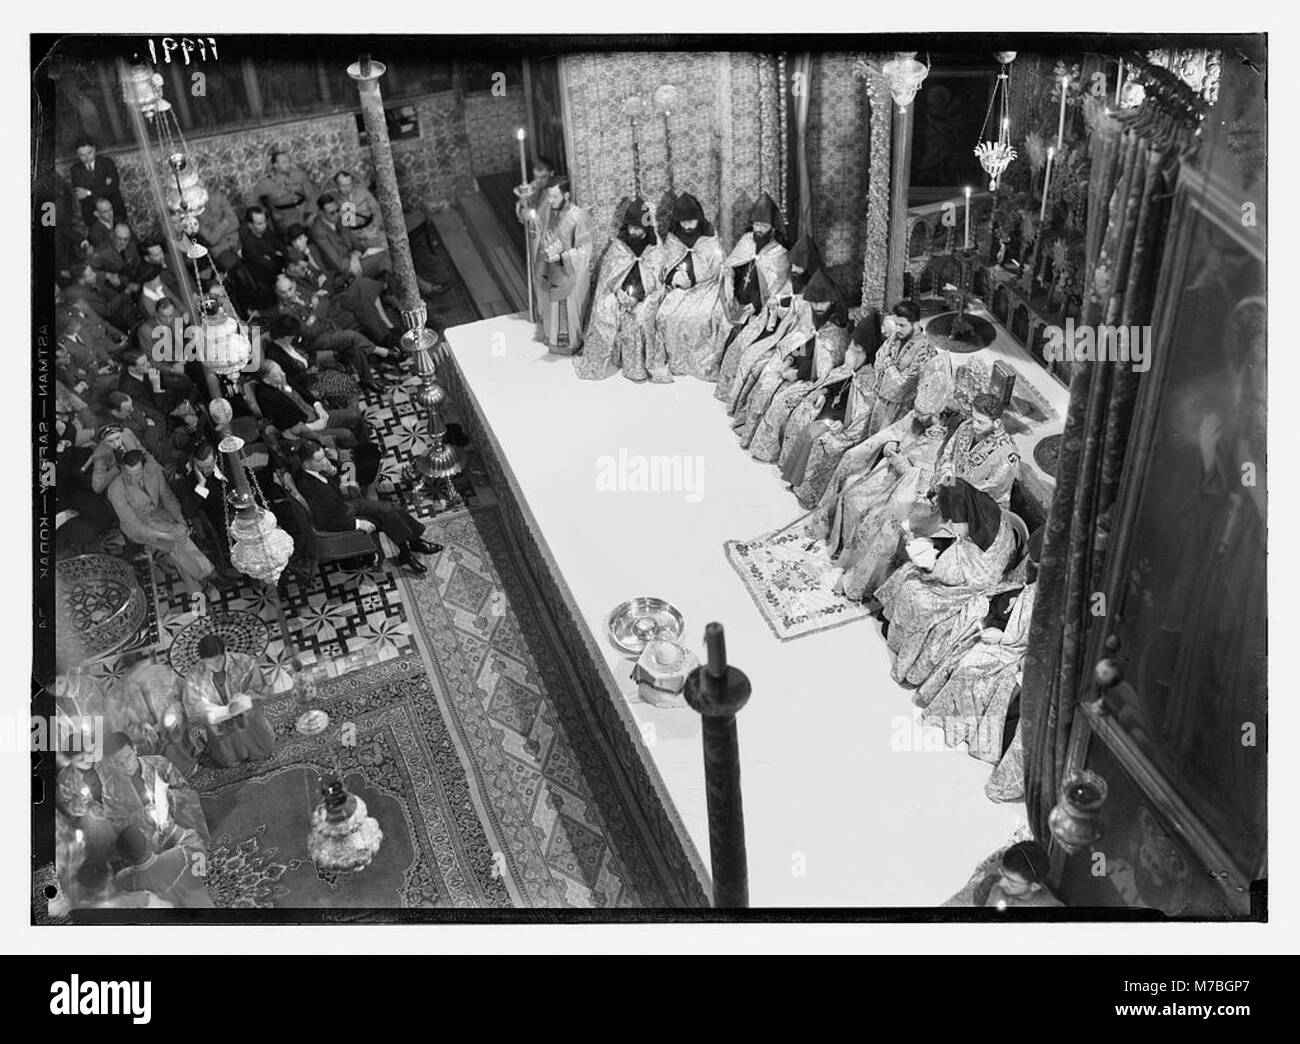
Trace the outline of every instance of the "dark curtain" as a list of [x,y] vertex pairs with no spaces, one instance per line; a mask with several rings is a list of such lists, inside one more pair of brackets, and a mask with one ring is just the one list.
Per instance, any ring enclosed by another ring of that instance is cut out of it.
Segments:
[[[1056,801],[1066,763],[1075,703],[1092,664],[1081,661],[1089,653],[1089,627],[1105,625],[1105,618],[1091,615],[1091,596],[1101,588],[1108,539],[1130,431],[1136,394],[1143,375],[1124,362],[1075,362],[1055,493],[1046,526],[1036,601],[1022,683],[1022,738],[1025,749],[1025,796],[1029,820],[1036,837],[1045,844],[1049,836],[1047,817]],[[1125,113],[1126,121],[1099,115],[1092,139],[1084,302],[1077,325],[1147,326],[1151,323],[1183,137],[1156,118],[1148,128],[1146,115]]]

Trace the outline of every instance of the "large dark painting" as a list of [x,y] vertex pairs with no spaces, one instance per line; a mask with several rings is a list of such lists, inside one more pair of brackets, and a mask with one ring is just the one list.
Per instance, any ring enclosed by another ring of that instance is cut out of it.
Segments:
[[[987,178],[973,152],[987,109],[994,75],[945,74],[937,70],[928,77],[914,100],[913,144],[910,183],[915,190],[949,190],[967,186],[977,189],[987,188]],[[990,134],[997,137],[996,112],[990,118]]]
[[1140,502],[1129,538],[1118,616],[1125,662],[1125,703],[1119,710],[1119,724],[1215,837],[1249,874],[1263,865],[1266,830],[1266,442],[1265,271],[1261,256],[1234,230],[1194,205],[1189,211],[1191,248],[1169,336],[1157,344],[1168,352]]

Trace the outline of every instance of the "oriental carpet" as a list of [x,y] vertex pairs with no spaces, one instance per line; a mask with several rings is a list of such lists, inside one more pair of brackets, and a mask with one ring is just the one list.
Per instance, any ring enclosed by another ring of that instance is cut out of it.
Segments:
[[[457,506],[434,516],[429,501],[399,487],[386,493],[426,524],[426,538],[444,545],[424,577],[413,578],[390,567],[334,564],[305,579],[291,578],[278,595],[247,583],[212,600],[206,611],[251,614],[267,625],[271,639],[260,661],[271,694],[262,704],[277,736],[274,751],[265,762],[220,769],[205,759],[194,777],[213,840],[207,856],[208,887],[218,907],[367,909],[598,908],[663,907],[681,903],[618,762],[605,739],[578,674],[566,661],[558,630],[471,448]],[[362,873],[340,876],[319,872],[306,853],[310,820],[324,772],[338,773],[379,822],[385,837],[375,861]],[[403,463],[424,450],[423,423],[407,389],[395,388],[367,399],[366,414],[386,453],[384,475],[396,483]],[[155,557],[149,578],[154,598],[140,651],[164,662],[170,645],[197,617],[168,561]],[[317,677],[316,702],[332,719],[319,737],[300,737],[293,724],[303,709],[293,693],[295,659]],[[132,661],[117,657],[91,669],[106,692],[119,683]]]

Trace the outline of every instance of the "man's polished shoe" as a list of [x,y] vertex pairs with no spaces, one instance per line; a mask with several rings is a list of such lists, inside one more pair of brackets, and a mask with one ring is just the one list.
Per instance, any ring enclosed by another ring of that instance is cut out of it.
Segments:
[[426,555],[433,555],[443,551],[443,545],[427,541],[422,538],[410,540],[408,546],[411,551]]
[[396,558],[396,562],[418,576],[426,575],[428,570],[426,565],[421,561],[409,549],[404,551]]

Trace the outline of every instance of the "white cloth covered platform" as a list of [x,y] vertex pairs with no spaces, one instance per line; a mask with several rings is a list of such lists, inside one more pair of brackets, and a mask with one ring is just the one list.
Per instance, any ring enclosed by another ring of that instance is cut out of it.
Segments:
[[[711,384],[684,377],[670,385],[634,384],[617,374],[602,382],[579,381],[570,359],[549,354],[520,315],[498,317],[447,330],[458,376],[473,398],[461,405],[478,412],[505,462],[520,497],[585,622],[640,726],[644,749],[705,868],[709,855],[699,716],[691,709],[659,709],[637,700],[632,665],[605,637],[606,616],[615,605],[642,594],[663,597],[678,607],[686,620],[685,643],[703,659],[703,629],[710,620],[725,625],[729,661],[747,673],[754,691],[738,720],[751,904],[755,906],[935,906],[961,888],[978,862],[1007,841],[1024,818],[1023,806],[991,804],[983,792],[991,767],[943,744],[940,730],[921,726],[910,693],[890,680],[888,652],[874,620],[861,621],[784,643],[774,637],[723,554],[723,543],[780,527],[802,513],[773,466],[756,462],[741,448]],[[639,459],[664,458],[696,487],[655,492],[634,490]]]

